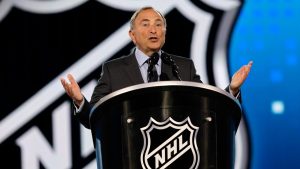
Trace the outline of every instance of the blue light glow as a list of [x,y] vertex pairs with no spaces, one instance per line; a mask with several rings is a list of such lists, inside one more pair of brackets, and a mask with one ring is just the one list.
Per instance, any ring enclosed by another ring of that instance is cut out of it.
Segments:
[[252,146],[251,169],[263,169],[270,168],[274,169],[291,168],[300,168],[299,158],[300,156],[300,133],[300,107],[299,100],[300,90],[299,86],[300,80],[299,76],[300,72],[299,58],[300,54],[300,23],[300,1],[292,0],[253,0],[246,1],[237,22],[229,47],[230,67],[232,73],[250,60],[254,61],[250,74],[242,89],[243,105],[248,122]]

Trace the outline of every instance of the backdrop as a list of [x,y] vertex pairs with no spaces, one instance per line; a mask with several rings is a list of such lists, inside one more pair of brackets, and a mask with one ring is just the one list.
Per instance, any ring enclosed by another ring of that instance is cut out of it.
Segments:
[[166,16],[168,24],[165,51],[193,59],[198,73],[204,82],[222,88],[228,85],[232,74],[241,66],[253,59],[254,63],[251,73],[242,88],[244,116],[236,136],[236,156],[235,169],[249,168],[258,169],[271,168],[275,169],[288,168],[300,168],[298,160],[300,155],[299,114],[300,107],[296,98],[300,93],[298,85],[299,79],[299,35],[300,2],[293,0],[201,0],[166,0],[162,1],[156,0],[54,0],[0,0],[0,56],[1,82],[0,145],[1,168],[22,168],[26,169],[45,168],[96,168],[95,155],[90,131],[81,126],[72,115],[71,108],[72,101],[66,96],[58,78],[72,73],[82,88],[83,94],[89,99],[101,71],[101,66],[103,62],[129,54],[130,50],[134,47],[128,36],[129,25],[128,21],[135,10],[146,5],[154,6]]

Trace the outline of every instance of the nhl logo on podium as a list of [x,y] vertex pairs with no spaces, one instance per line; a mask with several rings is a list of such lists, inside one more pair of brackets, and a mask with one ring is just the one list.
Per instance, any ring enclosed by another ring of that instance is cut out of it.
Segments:
[[200,155],[196,140],[197,134],[199,128],[191,123],[189,116],[184,120],[180,122],[175,121],[171,117],[163,122],[159,122],[150,117],[148,125],[140,129],[142,133],[143,137],[144,143],[140,158],[141,164],[143,169],[154,169],[177,168],[182,168],[181,165],[184,165],[184,168],[194,169],[198,168],[200,160]]

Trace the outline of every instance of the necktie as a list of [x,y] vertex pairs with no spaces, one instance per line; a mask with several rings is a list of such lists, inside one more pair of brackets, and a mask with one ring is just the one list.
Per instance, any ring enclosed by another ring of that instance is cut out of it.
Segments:
[[153,82],[158,81],[158,74],[155,66],[157,63],[159,59],[159,57],[158,53],[154,53],[147,61],[148,65],[148,71],[147,69],[148,75],[148,82]]

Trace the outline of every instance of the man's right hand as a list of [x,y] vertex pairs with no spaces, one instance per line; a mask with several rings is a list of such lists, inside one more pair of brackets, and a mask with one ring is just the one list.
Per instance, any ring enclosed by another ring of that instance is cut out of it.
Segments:
[[74,101],[77,106],[80,106],[83,101],[84,98],[81,92],[80,88],[78,84],[75,80],[73,76],[70,74],[68,74],[67,77],[70,83],[69,83],[63,78],[59,79],[61,80],[61,84],[62,84],[68,96]]

